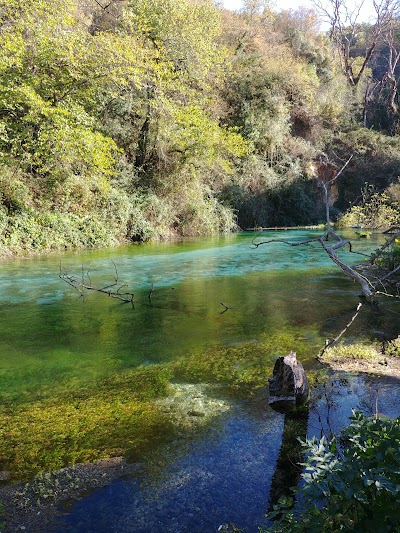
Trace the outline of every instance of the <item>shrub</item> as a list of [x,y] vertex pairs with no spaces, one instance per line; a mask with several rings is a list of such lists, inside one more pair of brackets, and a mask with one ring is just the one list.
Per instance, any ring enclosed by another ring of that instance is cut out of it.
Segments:
[[297,500],[293,508],[293,501],[289,498],[281,500],[269,517],[275,520],[273,526],[263,531],[286,532],[304,532],[373,531],[377,533],[395,531],[400,531],[400,513],[398,505],[400,497],[400,418],[394,419],[374,417],[368,417],[358,412],[353,412],[350,424],[341,434],[339,439],[334,438],[328,442],[325,438],[308,440],[302,444],[308,455],[305,463],[304,484],[297,492]]
[[387,355],[393,357],[400,357],[400,336],[395,339],[389,342],[385,348],[385,355]]
[[379,356],[379,352],[376,346],[370,345],[366,345],[359,343],[355,343],[347,345],[343,344],[338,344],[337,346],[328,348],[324,354],[324,360],[338,360],[357,359],[361,359],[369,361],[375,361]]
[[362,199],[360,204],[352,207],[349,212],[344,215],[340,221],[340,226],[344,227],[359,226],[375,229],[383,228],[387,228],[393,225],[398,225],[400,222],[400,212],[398,202],[392,200],[393,195],[389,195],[387,191],[380,193],[376,191],[374,187],[366,184],[362,191]]

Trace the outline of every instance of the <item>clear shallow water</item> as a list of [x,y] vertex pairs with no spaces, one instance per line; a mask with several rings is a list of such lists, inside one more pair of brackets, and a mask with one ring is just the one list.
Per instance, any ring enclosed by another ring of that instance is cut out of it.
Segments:
[[[269,349],[259,355],[272,359],[294,348],[307,367],[314,367],[314,357],[327,338],[334,336],[347,322],[358,303],[359,288],[335,269],[318,244],[293,248],[277,243],[254,249],[248,234],[182,243],[124,247],[114,250],[72,253],[29,260],[3,262],[0,269],[0,398],[7,404],[19,404],[91,386],[100,379],[143,365],[154,365],[187,357],[202,358],[205,349],[251,346],[254,352]],[[268,496],[282,436],[283,416],[269,410],[264,399],[247,401],[235,396],[229,398],[231,408],[196,435],[185,435],[159,449],[134,479],[118,481],[78,502],[57,531],[96,532],[171,532],[203,533],[215,531],[220,524],[231,522],[255,532],[268,506]],[[58,278],[60,260],[63,268],[78,275],[84,266],[94,285],[108,285],[115,275],[113,261],[117,266],[119,279],[134,291],[137,302],[134,308],[92,292],[82,298]],[[367,309],[349,332],[349,336],[371,338],[378,331],[399,330],[398,306],[394,303],[383,309]],[[334,413],[337,427],[346,420],[359,399],[367,396],[368,387],[361,380],[355,388],[344,388],[335,400],[339,407]],[[310,416],[309,431],[318,431],[326,416],[326,408],[320,404]],[[318,232],[269,232],[268,237],[302,240]],[[382,395],[383,412],[390,410],[391,403],[398,386],[392,383]],[[358,241],[359,251],[368,252],[378,244],[372,239]],[[356,255],[342,254],[351,262],[359,261]],[[148,295],[152,282],[155,288],[150,306]],[[223,314],[222,302],[231,308]]]
[[[117,480],[106,488],[97,490],[73,506],[54,533],[193,533],[215,533],[222,524],[234,524],[248,533],[257,533],[259,525],[268,524],[265,515],[269,507],[269,494],[281,443],[284,421],[284,416],[274,412],[264,404],[239,406],[216,427],[212,428],[207,436],[201,435],[197,442],[192,444],[191,449],[175,450],[175,460],[170,457],[170,462],[155,476],[145,471],[129,480]],[[329,383],[329,408],[325,398],[318,400],[310,411],[307,430],[307,437],[329,435],[331,431],[337,432],[347,424],[353,408],[357,408],[369,414],[375,414],[376,393],[379,399],[379,412],[393,417],[400,415],[400,388],[397,380],[378,381],[374,379],[354,376],[346,379],[346,384],[338,378]]]
[[71,514],[57,531],[99,533],[110,531],[143,533],[152,532],[191,532],[196,533],[215,532],[221,524],[235,523],[244,525],[251,531],[257,531],[257,526],[261,523],[268,504],[267,499],[276,460],[278,455],[284,418],[268,409],[256,415],[242,407],[237,406],[233,413],[202,437],[175,460],[171,460],[154,483],[145,471],[136,478],[124,481],[120,480],[101,490],[96,491],[83,501],[75,505]]

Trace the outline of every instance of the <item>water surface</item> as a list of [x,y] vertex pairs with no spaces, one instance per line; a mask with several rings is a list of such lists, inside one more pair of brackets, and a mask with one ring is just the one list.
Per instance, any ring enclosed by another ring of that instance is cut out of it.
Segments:
[[[275,358],[293,348],[307,368],[315,368],[315,356],[328,338],[335,336],[349,320],[358,303],[359,288],[334,267],[318,243],[294,248],[275,242],[255,249],[250,242],[255,235],[240,234],[231,236],[178,243],[122,247],[118,249],[69,253],[33,259],[3,262],[0,271],[0,396],[6,409],[59,396],[65,398],[82,390],[89,391],[105,379],[143,368],[178,364],[181,376],[191,383],[209,383],[216,386],[212,394],[230,407],[208,421],[174,435],[157,435],[157,444],[151,454],[143,457],[143,469],[132,479],[118,481],[78,502],[57,531],[92,532],[210,532],[231,521],[251,532],[263,521],[283,428],[283,417],[269,409],[262,388],[254,398],[245,384],[266,383]],[[346,337],[369,340],[381,331],[399,331],[398,305],[393,302],[384,307],[366,308]],[[61,268],[99,287],[111,284],[115,277],[136,294],[134,307],[92,292],[82,297],[58,277]],[[345,421],[354,406],[367,396],[365,384],[363,380],[337,397],[336,420]],[[264,237],[303,240],[319,234],[311,231],[268,232]],[[367,240],[359,240],[355,249],[368,253],[377,246],[380,236]],[[316,411],[310,415],[309,432],[321,430],[322,419]],[[383,398],[393,396],[397,384],[389,384]],[[343,258],[354,263],[361,259],[343,251]],[[231,366],[223,363],[233,357]]]

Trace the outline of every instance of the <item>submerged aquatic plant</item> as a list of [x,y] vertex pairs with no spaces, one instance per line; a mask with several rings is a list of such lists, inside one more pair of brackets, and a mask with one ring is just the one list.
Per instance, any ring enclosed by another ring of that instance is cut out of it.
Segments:
[[[89,387],[30,402],[10,403],[0,411],[0,424],[3,429],[3,437],[0,443],[0,469],[10,472],[12,479],[28,479],[40,472],[49,472],[80,462],[90,462],[103,458],[122,455],[133,462],[144,455],[161,441],[168,440],[183,425],[178,411],[165,409],[167,403],[161,400],[171,394],[176,394],[176,386],[171,386],[171,381],[221,384],[234,391],[248,395],[266,386],[272,365],[270,351],[261,343],[232,347],[211,348],[169,363],[140,367],[99,380]],[[209,418],[191,407],[192,418],[203,425],[209,423]],[[191,431],[193,424],[186,424],[183,429]],[[216,411],[221,414],[227,409],[223,406]]]
[[170,374],[163,366],[139,368],[132,372],[120,374],[99,382],[90,389],[80,389],[72,394],[62,395],[36,402],[10,406],[3,409],[0,415],[0,424],[3,429],[3,437],[0,443],[0,464],[2,469],[10,471],[13,479],[28,479],[39,472],[55,470],[79,462],[88,462],[101,458],[124,454],[132,456],[158,442],[162,435],[169,435],[173,429],[170,419],[158,409],[153,400],[168,393]]

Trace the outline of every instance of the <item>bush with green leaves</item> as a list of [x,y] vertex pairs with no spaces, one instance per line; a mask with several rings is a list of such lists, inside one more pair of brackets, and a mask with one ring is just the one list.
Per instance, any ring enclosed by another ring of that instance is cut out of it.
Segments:
[[305,532],[309,533],[349,531],[384,533],[400,531],[400,417],[396,419],[375,416],[369,417],[359,412],[354,411],[349,426],[343,430],[339,438],[334,438],[328,442],[324,437],[320,440],[314,438],[302,443],[307,455],[303,477],[304,483],[297,491],[295,504],[292,498],[283,498],[268,517],[275,522],[263,532]]
[[361,193],[361,202],[353,207],[341,218],[340,223],[341,227],[360,226],[373,229],[387,228],[393,225],[398,225],[400,222],[400,211],[398,201],[394,201],[388,191],[379,192],[371,185],[366,184]]
[[400,357],[400,336],[395,339],[391,340],[393,341],[388,342],[385,348],[385,355],[392,357]]

